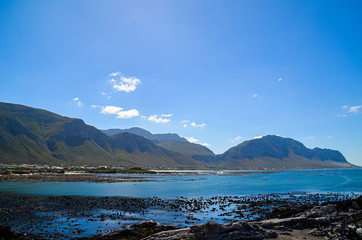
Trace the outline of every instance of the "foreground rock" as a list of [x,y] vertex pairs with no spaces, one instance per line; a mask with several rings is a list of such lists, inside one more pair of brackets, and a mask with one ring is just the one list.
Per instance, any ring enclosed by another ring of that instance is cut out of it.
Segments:
[[220,224],[213,222],[192,226],[188,228],[170,231],[166,231],[155,234],[143,239],[148,240],[182,239],[195,240],[228,240],[251,239],[265,239],[269,238],[288,239],[311,239],[344,240],[362,239],[362,196],[332,204],[326,204],[323,206],[317,206],[307,211],[288,218],[267,220],[256,222],[233,222],[226,224]]
[[115,239],[120,240],[139,239],[143,239],[143,238],[159,232],[173,230],[176,228],[172,226],[167,226],[159,224],[156,222],[150,221],[148,222],[143,222],[139,224],[132,225],[131,227],[127,229],[114,232],[104,236],[96,236],[88,238],[77,238],[80,240],[93,240],[97,239],[104,240],[110,240]]
[[204,240],[214,239],[217,240],[248,239],[257,239],[272,238],[276,238],[277,236],[276,232],[266,230],[262,228],[256,224],[244,222],[236,222],[225,224],[219,224],[215,222],[211,222],[200,225],[195,225],[188,228],[174,231],[162,232],[151,236],[144,239],[146,240],[177,239],[186,239],[193,240],[191,239]]
[[12,230],[10,227],[6,226],[0,226],[0,240],[21,240],[32,239],[25,234]]
[[[98,222],[103,223],[105,219],[116,220],[121,223],[124,212],[132,213],[138,211],[142,214],[149,206],[161,206],[171,212],[173,204],[179,209],[185,204],[186,209],[190,205],[200,208],[200,202],[193,200],[176,200],[169,205],[157,198],[145,199],[129,199],[106,197],[102,198],[71,196],[55,196],[51,197],[41,196],[10,195],[1,197],[0,206],[0,225],[10,223],[16,217],[23,220],[16,225],[14,229],[25,229],[26,234],[16,232],[7,227],[0,227],[0,239],[71,239],[82,233],[86,237],[77,239],[129,239],[136,240],[140,239],[151,240],[175,239],[201,240],[208,239],[212,240],[255,239],[267,239],[274,238],[287,240],[296,239],[325,239],[329,240],[336,239],[362,239],[362,196],[340,200],[334,200],[337,198],[320,198],[317,194],[309,197],[318,200],[314,205],[302,205],[306,201],[291,201],[287,204],[284,200],[277,205],[270,204],[271,200],[275,201],[279,199],[268,195],[263,197],[263,203],[260,208],[272,210],[269,214],[260,215],[260,211],[250,210],[260,205],[256,201],[245,200],[249,207],[238,211],[250,212],[254,217],[254,221],[235,221],[225,224],[221,224],[214,222],[193,225],[180,229],[170,226],[161,225],[155,222],[145,222],[133,225],[125,229],[104,235],[104,231],[109,231],[103,226],[93,236],[86,227],[77,222],[76,218],[82,217],[93,223]],[[56,221],[58,229],[64,229],[70,232],[51,231],[49,223],[61,216],[65,222]],[[241,199],[215,198],[220,206],[228,205],[229,201],[237,201]],[[36,212],[45,212],[41,219],[35,220]],[[107,215],[102,212],[105,210],[114,211]],[[29,211],[30,207],[38,207],[33,211]],[[326,200],[320,205],[321,199]],[[263,216],[261,221],[257,216]],[[121,224],[120,226],[115,229],[122,229]]]

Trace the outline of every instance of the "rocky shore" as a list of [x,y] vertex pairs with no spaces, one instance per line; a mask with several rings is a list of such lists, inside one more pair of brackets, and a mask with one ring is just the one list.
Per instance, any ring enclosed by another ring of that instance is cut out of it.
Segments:
[[[360,239],[362,232],[362,196],[355,197],[343,194],[320,194],[291,193],[287,194],[276,194],[241,196],[217,196],[209,198],[180,198],[169,200],[164,200],[155,197],[142,199],[132,198],[109,197],[63,196],[45,196],[17,194],[0,194],[0,225],[8,227],[0,227],[0,236],[11,236],[3,239],[11,239],[12,234],[18,237],[12,239],[49,239],[53,238],[64,239],[80,238],[85,239],[231,239],[261,239],[268,238],[291,239],[353,239]],[[166,224],[178,222],[178,224],[164,225],[148,221],[151,219]]]
[[[353,240],[362,239],[362,195],[356,198],[332,203],[327,202],[321,205],[300,213],[295,214],[290,217],[248,222],[242,221],[238,221],[222,224],[211,222],[199,225],[194,225],[187,228],[162,231],[161,229],[168,227],[152,223],[143,223],[143,226],[148,226],[152,229],[161,230],[157,233],[146,237],[142,236],[134,236],[123,231],[116,232],[102,237],[99,239],[132,239],[155,240],[174,240],[178,239],[193,240],[231,240],[254,239],[283,239],[287,240],[300,239]],[[130,234],[133,230],[138,233],[139,228],[133,227],[127,230]],[[142,232],[147,232],[150,230],[145,230]],[[95,238],[86,238],[90,240]]]

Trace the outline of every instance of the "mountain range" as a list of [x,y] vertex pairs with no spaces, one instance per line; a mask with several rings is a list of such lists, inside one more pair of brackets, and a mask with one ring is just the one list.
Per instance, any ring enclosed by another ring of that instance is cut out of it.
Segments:
[[157,145],[166,149],[177,152],[181,153],[186,156],[194,158],[198,156],[213,156],[215,155],[211,150],[206,147],[199,144],[191,143],[184,138],[179,136],[179,135],[174,133],[158,134],[153,134],[148,131],[138,127],[134,127],[127,129],[117,129],[101,130],[109,136],[115,135],[119,133],[123,133],[126,132],[141,136],[152,141]]
[[119,166],[132,167],[137,166],[149,168],[191,168],[195,169],[206,168],[245,169],[302,169],[325,168],[351,168],[356,167],[349,163],[339,151],[319,148],[309,149],[299,142],[293,139],[270,135],[257,139],[246,141],[228,150],[222,154],[215,155],[212,151],[202,145],[191,143],[176,134],[154,134],[141,128],[99,130],[92,126],[85,124],[83,120],[61,116],[48,111],[10,103],[0,103],[0,163],[7,164],[15,163],[19,164],[26,163],[35,164],[60,165]]

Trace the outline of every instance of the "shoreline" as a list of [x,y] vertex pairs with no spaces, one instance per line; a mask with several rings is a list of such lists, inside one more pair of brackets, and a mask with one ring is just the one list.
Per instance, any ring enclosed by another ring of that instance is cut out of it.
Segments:
[[[158,178],[161,175],[169,176],[167,175],[194,175],[196,176],[209,174],[226,175],[247,175],[268,174],[272,174],[276,171],[235,171],[221,172],[217,171],[213,172],[208,171],[202,172],[190,172],[189,170],[181,171],[160,171],[134,172],[116,172],[112,173],[106,172],[107,173],[78,172],[75,171],[62,173],[56,172],[40,172],[18,173],[12,173],[0,174],[0,182],[84,182],[105,183],[128,182],[158,182],[163,181]],[[186,181],[193,181],[193,179],[183,180]]]
[[[282,172],[315,171],[329,171],[340,170],[347,171],[360,170],[358,169],[317,169],[311,170],[307,169],[299,170],[219,170],[221,171],[213,170],[142,170],[135,171],[117,171],[113,172],[105,171],[107,172],[99,171],[92,172],[78,171],[72,171],[62,172],[30,170],[22,171],[0,170],[0,182],[82,182],[105,183],[130,182],[161,182],[164,180],[157,179],[161,176],[169,176],[171,175],[176,176],[180,175],[185,176],[185,175],[196,176],[208,175],[231,176],[238,176],[268,174],[273,174]],[[197,179],[190,179],[188,180],[179,180],[182,181],[193,181]]]

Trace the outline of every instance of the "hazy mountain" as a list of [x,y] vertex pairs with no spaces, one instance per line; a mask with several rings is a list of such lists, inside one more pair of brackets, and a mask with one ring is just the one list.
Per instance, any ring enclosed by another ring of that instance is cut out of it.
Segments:
[[95,166],[104,165],[141,166],[156,167],[200,167],[200,163],[179,153],[173,152],[158,146],[151,141],[142,137],[133,134],[125,133],[117,134],[111,137],[108,136],[101,131],[91,126],[85,124],[82,120],[65,117],[40,109],[36,109],[20,105],[4,103],[0,103],[0,163],[35,163],[56,165],[60,164],[73,165],[93,165]]
[[187,141],[188,142],[173,141],[169,140],[161,141],[155,143],[159,146],[172,151],[181,153],[182,154],[189,157],[196,158],[199,156],[214,156],[214,154],[211,150],[206,147],[199,144],[191,143]]
[[293,139],[270,135],[257,139],[249,140],[229,149],[224,153],[219,155],[214,158],[209,158],[199,159],[221,168],[232,168],[255,169],[284,169],[307,168],[324,168],[347,167],[353,167],[344,157],[339,151],[333,150],[316,148],[312,149],[307,148],[301,143]]
[[135,134],[143,137],[153,141],[153,142],[159,146],[172,151],[180,153],[188,157],[195,157],[207,155],[215,155],[212,151],[206,147],[199,144],[192,143],[188,142],[185,138],[180,137],[179,135],[174,133],[158,134],[154,134],[144,129],[137,127],[133,127],[128,129],[115,129],[101,130],[106,134],[110,136],[120,133],[126,133],[124,132]]
[[189,142],[184,138],[180,137],[179,135],[174,133],[158,134],[153,134],[150,132],[144,129],[137,127],[131,127],[133,128],[125,129],[114,129],[102,130],[102,132],[103,132],[109,136],[111,136],[119,133],[123,133],[125,132],[135,134],[143,137],[153,141],[170,141]]

